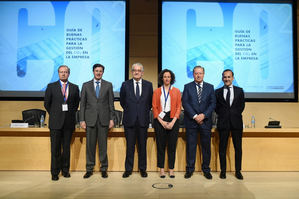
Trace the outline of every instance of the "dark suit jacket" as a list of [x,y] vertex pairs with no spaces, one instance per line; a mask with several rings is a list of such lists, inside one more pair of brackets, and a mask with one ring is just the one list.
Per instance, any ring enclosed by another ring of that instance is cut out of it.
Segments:
[[[216,95],[217,102],[216,106],[216,110],[215,110],[218,115],[217,128],[220,130],[238,129],[242,130],[243,128],[242,113],[245,107],[244,93],[242,88],[235,86],[233,86],[234,94],[234,98],[231,106],[228,105],[225,100],[223,95],[224,87],[219,88],[215,91]],[[230,129],[230,124],[232,125]]]
[[97,119],[98,117],[102,126],[109,126],[109,121],[114,119],[113,118],[115,113],[114,112],[114,100],[113,87],[111,83],[102,79],[101,82],[100,93],[99,98],[96,97],[96,93],[95,91],[93,79],[92,80],[84,83],[82,87],[81,95],[80,112],[80,121],[85,121],[87,126],[95,126],[96,124]]
[[201,128],[205,129],[209,129],[208,130],[212,128],[212,112],[214,111],[216,104],[216,100],[213,85],[209,84],[210,83],[203,82],[203,86],[201,98],[201,102],[199,104],[198,100],[196,84],[194,81],[185,85],[184,88],[182,100],[182,104],[184,108],[184,114],[185,127],[188,128],[197,128],[198,126],[197,122],[193,119],[194,115],[203,113],[205,116],[204,122],[201,126]]
[[131,79],[124,82],[123,83],[120,90],[120,103],[124,111],[123,120],[123,124],[127,127],[131,127],[135,126],[137,118],[138,118],[139,125],[142,127],[148,127],[150,119],[149,116],[150,109],[151,111],[153,90],[152,83],[148,81],[142,79],[142,92],[140,97],[138,101],[136,97],[134,91],[133,79]]
[[65,121],[67,126],[71,129],[75,129],[76,119],[76,111],[77,111],[80,99],[79,96],[79,90],[78,86],[69,82],[68,87],[69,91],[68,96],[66,103],[68,104],[68,111],[62,111],[62,104],[64,104],[64,98],[61,89],[61,85],[59,79],[58,81],[48,84],[45,94],[44,101],[44,106],[49,114],[49,128],[52,129],[61,129],[63,126]]

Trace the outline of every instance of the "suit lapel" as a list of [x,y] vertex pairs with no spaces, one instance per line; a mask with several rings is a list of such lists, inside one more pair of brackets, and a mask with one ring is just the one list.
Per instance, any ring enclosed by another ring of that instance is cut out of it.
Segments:
[[97,98],[96,96],[96,92],[94,87],[93,78],[92,80],[88,82],[88,88],[94,97]]
[[144,96],[144,92],[146,88],[146,85],[144,80],[142,80],[142,92],[140,97],[139,100]]
[[226,103],[226,101],[224,97],[224,85],[221,89],[221,92],[218,94],[222,95],[219,97],[222,99],[223,103],[227,104]]
[[99,98],[101,98],[103,96],[104,90],[106,86],[106,83],[102,78],[101,83],[100,89]]
[[133,79],[131,79],[129,85],[129,89],[131,93],[131,95],[133,96],[133,100],[134,98],[137,102],[137,99],[134,91],[134,87],[135,87]]
[[55,89],[56,91],[55,92],[59,93],[59,98],[63,101],[64,101],[62,92],[61,87],[60,81],[59,79],[56,83]]

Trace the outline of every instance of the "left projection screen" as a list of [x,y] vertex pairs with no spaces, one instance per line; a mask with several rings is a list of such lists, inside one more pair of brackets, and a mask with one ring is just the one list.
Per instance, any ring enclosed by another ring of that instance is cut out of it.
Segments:
[[57,70],[60,65],[66,65],[70,67],[71,71],[69,81],[73,82],[81,88],[83,83],[93,78],[92,67],[94,63],[99,63],[105,66],[104,79],[112,82],[115,95],[117,98],[122,83],[125,79],[125,68],[127,60],[126,39],[126,1],[0,1],[0,98],[26,98],[43,97],[47,84],[59,80]]

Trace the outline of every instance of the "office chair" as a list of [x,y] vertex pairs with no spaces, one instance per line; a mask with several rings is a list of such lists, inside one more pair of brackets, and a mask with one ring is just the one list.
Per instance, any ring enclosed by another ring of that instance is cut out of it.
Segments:
[[121,126],[122,126],[122,124],[123,112],[118,110],[116,110],[115,109],[114,114],[115,112],[113,120],[114,122],[115,127],[117,128]]
[[181,112],[179,118],[179,127],[181,128],[185,128],[184,119],[184,110],[181,110]]
[[39,109],[28,109],[30,110],[26,110],[22,111],[23,122],[25,123],[29,123],[29,125],[33,125],[37,124],[40,125],[40,119],[43,114],[44,116],[44,121],[46,117],[46,111]]

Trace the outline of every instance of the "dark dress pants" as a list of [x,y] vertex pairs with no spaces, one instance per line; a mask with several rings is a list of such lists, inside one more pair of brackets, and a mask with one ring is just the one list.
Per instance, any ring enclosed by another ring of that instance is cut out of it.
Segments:
[[237,171],[241,171],[242,153],[242,130],[239,130],[234,129],[230,130],[218,130],[219,132],[219,137],[220,141],[219,146],[219,154],[221,171],[226,171],[226,154],[228,142],[228,140],[230,132],[231,132],[233,142],[235,151],[235,170]]
[[147,165],[147,153],[146,149],[147,139],[147,127],[140,127],[137,120],[135,127],[126,127],[125,125],[126,146],[126,151],[125,170],[128,171],[133,171],[134,157],[136,140],[137,140],[138,152],[138,167],[140,171],[146,171]]
[[51,174],[54,175],[59,175],[60,171],[64,173],[68,173],[69,172],[70,164],[70,146],[72,135],[74,129],[69,129],[69,125],[64,125],[62,129],[50,129],[51,150]]
[[203,172],[205,173],[210,172],[210,166],[209,168],[211,156],[211,130],[205,129],[199,127],[197,128],[186,128],[186,136],[187,140],[186,149],[186,156],[187,162],[186,171],[189,172],[194,172],[195,167],[196,153],[197,142],[198,138],[198,134],[200,134],[200,142],[202,154],[202,163],[201,167]]
[[[178,119],[175,123],[172,129],[170,130],[166,130],[160,123],[156,118],[154,121],[154,125],[156,137],[157,151],[157,166],[160,168],[164,168],[165,160],[165,152],[166,146],[167,144],[168,164],[169,169],[174,169],[176,150],[177,141],[178,137],[179,126]],[[170,112],[168,112],[163,119],[164,121],[171,122],[172,120],[170,117]]]

